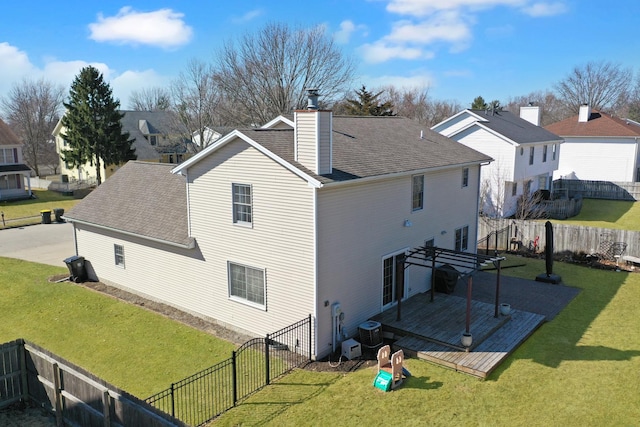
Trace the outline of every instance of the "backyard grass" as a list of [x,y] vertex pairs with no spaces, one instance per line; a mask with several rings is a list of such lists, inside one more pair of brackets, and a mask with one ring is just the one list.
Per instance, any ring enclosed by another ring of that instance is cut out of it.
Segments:
[[38,223],[41,221],[40,210],[52,210],[57,208],[61,208],[67,211],[79,201],[71,196],[65,196],[58,192],[43,190],[33,190],[33,194],[37,197],[34,199],[7,201],[0,201],[0,210],[4,215],[5,224],[0,220],[0,228],[12,227]]
[[66,269],[0,257],[0,286],[2,293],[0,300],[0,343],[22,338],[33,342],[84,368],[107,381],[143,399],[170,386],[170,384],[229,357],[235,346],[231,343],[217,338],[134,305],[123,302],[72,283],[51,283],[46,279],[52,275],[65,273]]
[[[435,425],[510,426],[516,425],[547,426],[564,426],[637,425],[640,418],[640,320],[637,307],[640,300],[640,274],[598,270],[562,263],[554,263],[554,272],[562,276],[564,283],[581,288],[582,292],[552,321],[543,325],[485,381],[415,359],[406,359],[406,365],[412,374],[399,389],[386,394],[372,386],[376,368],[368,368],[349,374],[321,373],[298,370],[253,396],[244,403],[223,415],[211,425],[218,426],[249,425],[308,426],[336,424],[378,425],[388,423],[409,426]],[[527,266],[504,269],[503,274],[531,279],[544,270],[544,261],[524,258],[510,261],[514,264],[525,262]]]
[[564,220],[552,220],[554,223],[567,224],[614,229],[629,230],[640,230],[640,203],[628,201],[619,201],[592,199],[584,199],[581,211],[577,216]]

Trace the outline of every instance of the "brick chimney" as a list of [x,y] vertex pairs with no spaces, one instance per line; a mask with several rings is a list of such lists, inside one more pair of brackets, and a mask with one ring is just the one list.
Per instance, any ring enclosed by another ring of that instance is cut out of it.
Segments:
[[319,175],[332,173],[332,110],[318,110],[318,89],[308,89],[308,106],[307,110],[298,110],[294,112],[295,131],[294,148],[295,160],[314,172]]
[[584,104],[580,106],[578,118],[578,122],[588,122],[590,118],[591,113],[591,109],[589,105],[588,104]]
[[534,104],[529,102],[529,105],[520,107],[520,118],[521,118],[535,125],[536,126],[540,126],[541,120],[541,110],[539,106],[532,105]]

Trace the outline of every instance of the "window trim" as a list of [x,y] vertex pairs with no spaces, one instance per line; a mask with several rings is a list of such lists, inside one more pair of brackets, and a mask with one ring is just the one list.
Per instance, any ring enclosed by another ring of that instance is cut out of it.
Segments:
[[552,160],[555,161],[556,159],[556,151],[557,153],[556,145],[558,144],[553,144],[552,147]]
[[470,168],[466,167],[462,169],[462,188],[465,188],[469,186],[469,169]]
[[[424,209],[424,190],[425,186],[424,184],[425,180],[424,177],[424,173],[419,175],[413,175],[411,178],[411,202],[412,212],[416,212]],[[416,179],[420,179],[420,191],[418,192],[415,190],[418,188],[416,184]]]
[[[465,224],[465,226],[455,229],[454,236],[455,241],[454,242],[454,246],[456,251],[464,252],[468,250],[469,240],[469,226]],[[460,233],[460,246],[458,246],[458,233]]]
[[518,183],[516,182],[512,182],[512,197],[515,197],[517,195],[517,191]]
[[543,163],[547,162],[547,156],[548,146],[546,145],[543,146],[542,161]]
[[[249,227],[253,227],[253,189],[251,184],[232,183],[232,218],[233,224],[241,226]],[[240,187],[249,189],[249,203],[241,202],[236,200],[236,188],[240,188]],[[248,206],[248,212],[240,212],[239,207],[245,207]],[[249,221],[247,221],[240,219],[244,216],[249,216]]]
[[124,245],[114,243],[114,258],[115,266],[121,268],[126,268],[125,257]]
[[[267,277],[265,268],[254,267],[246,264],[231,261],[227,261],[228,292],[229,299],[246,305],[266,311],[267,307],[266,302],[266,297],[267,293],[266,289],[267,285]],[[248,285],[246,279],[248,269],[250,269],[261,273],[262,277],[262,303],[254,301],[240,295],[236,295],[233,293],[232,274],[232,266],[240,267],[245,270],[244,274],[245,278],[244,287],[245,294],[248,294]]]
[[530,147],[529,160],[529,165],[533,165],[534,164],[535,154],[535,147],[533,146]]

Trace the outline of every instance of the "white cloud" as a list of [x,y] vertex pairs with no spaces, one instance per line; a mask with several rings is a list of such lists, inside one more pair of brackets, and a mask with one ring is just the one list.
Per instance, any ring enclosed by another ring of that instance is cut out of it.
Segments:
[[429,88],[433,86],[435,79],[428,73],[423,72],[412,76],[386,75],[373,77],[371,76],[362,76],[358,79],[363,82],[364,82],[365,86],[371,88],[380,88],[391,85],[399,89]]
[[471,37],[471,32],[468,24],[464,22],[456,12],[445,12],[436,14],[430,19],[422,21],[416,24],[406,21],[400,21],[395,23],[391,32],[385,39],[397,42],[407,42],[423,44],[425,45],[440,41],[448,42],[453,44],[466,43]]
[[345,20],[340,23],[340,29],[333,34],[334,40],[339,44],[347,44],[350,40],[352,34],[357,31],[366,31],[367,27],[364,25],[358,25],[354,24],[351,20]]
[[436,11],[467,9],[476,10],[489,8],[497,6],[522,6],[525,1],[521,0],[390,0],[387,9],[389,12],[406,15],[417,16],[426,16]]
[[129,7],[122,7],[116,16],[110,17],[105,17],[101,14],[98,15],[98,22],[89,24],[90,38],[99,42],[113,42],[121,44],[130,44],[134,45],[143,44],[168,48],[174,48],[186,44],[191,40],[193,33],[192,28],[185,24],[183,20],[184,14],[175,12],[170,9],[162,9],[151,12],[138,12]]
[[568,8],[565,4],[558,2],[553,3],[535,3],[529,6],[523,8],[522,11],[530,16],[534,17],[538,17],[553,16],[561,14],[567,12]]
[[121,109],[129,109],[129,100],[130,96],[133,91],[139,91],[146,88],[161,87],[167,86],[170,82],[171,78],[159,75],[155,70],[150,69],[142,71],[138,71],[128,70],[117,76],[110,82],[113,92],[114,97],[120,100]]
[[364,44],[359,49],[365,61],[371,63],[378,63],[387,61],[393,59],[403,59],[407,60],[424,59],[429,59],[433,57],[433,53],[422,49],[418,47],[405,46],[396,44],[392,44],[382,40],[371,44]]
[[249,22],[260,16],[264,14],[264,10],[260,9],[254,9],[252,10],[247,12],[243,15],[239,17],[236,17],[232,18],[232,22],[237,23],[244,23]]

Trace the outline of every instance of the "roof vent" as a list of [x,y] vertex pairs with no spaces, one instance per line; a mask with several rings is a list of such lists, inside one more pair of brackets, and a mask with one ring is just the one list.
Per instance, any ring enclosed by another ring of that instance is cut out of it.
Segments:
[[307,105],[308,110],[318,110],[318,99],[319,95],[318,93],[318,89],[312,88],[308,89],[307,88],[308,103],[308,107]]

